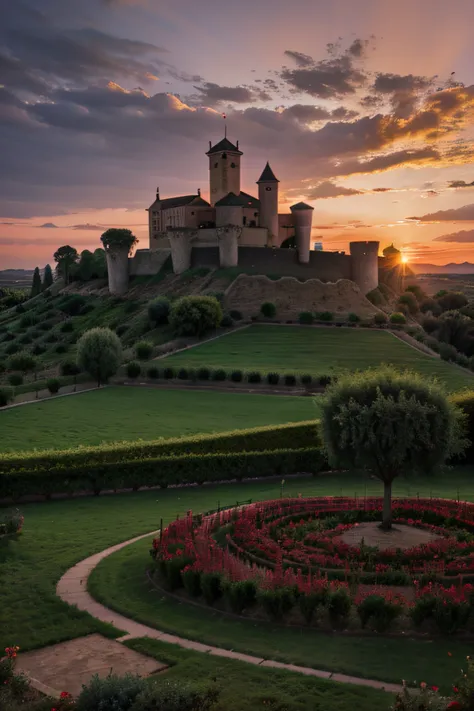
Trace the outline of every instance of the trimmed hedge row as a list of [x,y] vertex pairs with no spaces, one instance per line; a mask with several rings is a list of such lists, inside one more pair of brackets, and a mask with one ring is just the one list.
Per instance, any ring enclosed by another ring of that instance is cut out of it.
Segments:
[[281,449],[272,451],[204,454],[188,454],[125,462],[106,463],[93,465],[86,464],[67,470],[61,469],[51,470],[46,477],[43,470],[24,469],[0,475],[0,498],[11,497],[15,500],[24,495],[42,495],[47,497],[59,493],[92,492],[97,495],[103,490],[131,489],[136,490],[142,487],[159,486],[163,488],[173,485],[224,481],[228,480],[286,475],[297,473],[318,473],[324,465],[324,457],[319,447],[297,449]]
[[467,436],[471,443],[469,447],[465,451],[464,456],[460,459],[460,463],[474,463],[474,392],[470,391],[466,391],[450,396],[450,400],[456,404],[467,416]]
[[105,444],[100,446],[58,451],[50,450],[38,452],[3,454],[0,458],[0,475],[23,471],[35,471],[44,475],[57,471],[69,471],[78,468],[120,463],[175,455],[244,452],[310,448],[320,446],[321,440],[318,431],[318,421],[306,421],[278,426],[270,426],[213,434],[163,440],[145,441]]

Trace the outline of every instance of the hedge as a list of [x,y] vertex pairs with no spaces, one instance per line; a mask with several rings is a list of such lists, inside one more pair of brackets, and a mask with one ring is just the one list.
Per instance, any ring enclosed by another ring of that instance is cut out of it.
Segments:
[[68,472],[77,468],[120,463],[174,455],[223,453],[265,451],[284,449],[300,449],[320,446],[321,441],[318,432],[318,421],[308,421],[277,426],[269,426],[243,430],[173,439],[104,444],[99,446],[57,451],[47,450],[40,452],[11,453],[0,456],[0,475],[26,470],[39,472],[43,475],[57,471]]
[[260,477],[283,476],[295,473],[317,473],[322,469],[325,460],[321,449],[316,447],[296,450],[282,449],[272,451],[204,454],[188,454],[125,462],[114,462],[92,465],[86,463],[66,471],[62,469],[51,470],[46,477],[43,470],[23,469],[0,475],[0,498],[18,498],[29,495],[49,497],[54,494],[58,494],[93,491],[96,495],[105,490],[130,489],[136,490],[142,487],[180,485]]
[[458,461],[461,463],[474,463],[474,391],[466,391],[450,396],[450,400],[453,402],[465,412],[467,416],[467,436],[471,443],[469,447],[466,450],[463,457]]

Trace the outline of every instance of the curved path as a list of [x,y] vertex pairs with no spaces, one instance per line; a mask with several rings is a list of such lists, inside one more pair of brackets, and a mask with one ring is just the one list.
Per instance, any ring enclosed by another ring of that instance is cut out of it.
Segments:
[[95,601],[87,591],[87,580],[92,570],[105,558],[128,545],[152,535],[156,535],[159,531],[153,531],[118,544],[83,560],[67,571],[58,582],[56,590],[58,596],[67,603],[87,612],[97,619],[113,625],[124,633],[117,641],[121,642],[134,638],[148,637],[196,651],[264,667],[269,667],[286,670],[333,681],[369,687],[393,693],[400,692],[403,686],[373,680],[288,664],[244,654],[200,643],[163,632],[128,618]]

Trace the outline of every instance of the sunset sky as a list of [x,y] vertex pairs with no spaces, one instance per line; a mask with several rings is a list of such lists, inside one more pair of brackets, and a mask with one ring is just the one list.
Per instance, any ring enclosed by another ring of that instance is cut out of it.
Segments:
[[147,210],[159,185],[162,197],[193,193],[200,187],[205,198],[209,197],[207,148],[223,137],[225,111],[229,139],[241,142],[243,190],[256,195],[256,181],[268,159],[280,183],[280,211],[303,199],[314,206],[313,237],[328,249],[345,249],[353,239],[379,239],[382,248],[392,242],[405,251],[410,261],[436,263],[474,261],[474,3],[470,0],[323,0],[238,0],[0,0],[0,268],[45,266],[58,246],[69,243],[79,250],[100,246],[100,234],[110,226],[130,227],[140,240],[139,247],[148,247]]

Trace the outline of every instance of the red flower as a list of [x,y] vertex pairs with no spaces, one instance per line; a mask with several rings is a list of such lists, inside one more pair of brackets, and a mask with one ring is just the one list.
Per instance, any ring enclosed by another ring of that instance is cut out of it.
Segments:
[[459,701],[452,701],[448,704],[447,709],[447,710],[452,711],[461,711],[462,707]]
[[434,686],[431,687],[432,691],[437,692],[438,692],[439,688],[440,687]]

